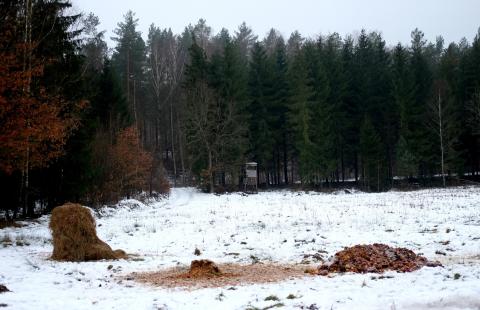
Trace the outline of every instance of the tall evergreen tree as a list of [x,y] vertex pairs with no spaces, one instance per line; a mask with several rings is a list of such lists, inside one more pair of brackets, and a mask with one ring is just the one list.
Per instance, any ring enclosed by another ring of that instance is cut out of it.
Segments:
[[138,129],[143,128],[142,123],[145,117],[145,107],[141,104],[146,102],[145,97],[145,93],[143,88],[145,80],[144,70],[146,57],[146,53],[145,44],[141,36],[141,33],[137,30],[138,20],[132,11],[128,11],[124,16],[124,21],[119,23],[114,32],[116,36],[112,39],[117,43],[112,58],[112,63],[120,78],[123,91],[124,91],[129,108],[130,113],[134,122]]
[[329,92],[327,101],[331,111],[333,138],[335,142],[333,146],[333,150],[336,161],[336,171],[334,171],[336,180],[345,179],[345,154],[347,134],[347,118],[345,97],[347,85],[342,59],[342,51],[343,45],[340,37],[336,32],[325,39],[321,51],[321,56],[322,62],[328,81]]
[[289,122],[288,124],[292,133],[293,144],[295,149],[295,155],[298,156],[299,173],[302,183],[307,184],[314,184],[315,180],[315,173],[318,161],[316,157],[314,142],[311,140],[315,138],[313,112],[314,104],[314,92],[310,78],[308,74],[306,59],[303,51],[297,51],[291,59],[288,72],[290,93],[288,117]]
[[251,57],[251,51],[254,45],[257,40],[258,36],[256,36],[251,28],[247,26],[245,22],[244,22],[239,26],[237,31],[235,31],[234,40],[239,49],[240,58],[244,60],[244,65],[246,66],[248,65],[248,61]]
[[426,44],[424,37],[424,33],[416,28],[412,33],[410,66],[412,74],[413,82],[415,86],[413,94],[414,110],[408,111],[410,113],[412,124],[410,128],[411,132],[411,137],[407,140],[411,145],[412,154],[419,160],[419,176],[425,176],[429,173],[430,169],[429,165],[432,153],[431,137],[427,128],[427,104],[431,90],[432,82],[432,73],[425,54]]
[[396,151],[397,174],[404,176],[412,176],[416,175],[418,164],[418,159],[413,152],[412,147],[412,133],[417,125],[414,120],[417,111],[413,97],[414,85],[412,75],[409,64],[409,54],[407,49],[398,43],[393,52],[392,63],[392,79],[393,83],[392,94],[398,113],[399,138]]
[[249,68],[248,81],[248,100],[249,128],[250,152],[254,160],[259,163],[259,171],[263,171],[265,178],[265,183],[268,185],[270,181],[269,174],[271,167],[273,152],[272,154],[273,144],[273,130],[270,125],[271,116],[269,102],[273,82],[271,66],[269,66],[265,48],[261,44],[256,42],[252,50],[252,56]]
[[289,137],[289,131],[287,123],[287,115],[289,91],[288,86],[288,78],[287,76],[288,66],[285,43],[282,37],[279,37],[276,44],[274,53],[270,58],[273,69],[273,82],[271,92],[270,112],[272,120],[271,127],[274,128],[274,139],[275,143],[274,154],[275,176],[276,184],[284,183],[288,185],[288,154],[290,146]]
[[320,49],[323,47],[321,42],[316,43],[309,41],[304,44],[304,50],[308,69],[307,73],[309,77],[310,85],[314,92],[313,96],[312,115],[313,120],[312,132],[313,130],[312,139],[316,161],[315,173],[316,177],[316,183],[319,184],[325,180],[331,179],[336,169],[334,121],[332,110],[332,105],[327,101],[330,93],[330,89],[325,69],[321,61]]
[[461,68],[463,75],[462,81],[463,93],[460,98],[463,102],[463,109],[465,112],[467,122],[465,124],[463,132],[459,133],[459,139],[465,151],[466,167],[464,169],[474,175],[480,170],[480,142],[479,127],[475,119],[478,119],[478,108],[480,97],[480,27],[471,46],[462,58],[461,64]]

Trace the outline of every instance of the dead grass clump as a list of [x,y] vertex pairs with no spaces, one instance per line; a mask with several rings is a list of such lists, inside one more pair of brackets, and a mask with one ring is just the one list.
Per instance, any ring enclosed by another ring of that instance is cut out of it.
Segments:
[[221,264],[217,266],[212,261],[193,261],[190,268],[173,268],[155,272],[134,273],[127,276],[127,279],[132,279],[139,282],[165,288],[173,288],[180,287],[188,289],[213,288],[228,286],[236,286],[260,283],[271,283],[311,276],[304,273],[304,268],[300,265],[291,265],[269,264],[258,263],[250,265],[228,264]]
[[12,220],[8,220],[4,221],[0,221],[0,229],[9,228],[21,228],[25,226],[27,226],[26,225],[16,222]]
[[358,245],[348,248],[336,253],[334,257],[333,262],[321,265],[318,269],[318,274],[322,275],[326,275],[330,272],[378,273],[381,273],[387,270],[391,270],[399,272],[411,272],[426,266],[441,266],[440,262],[433,262],[429,261],[424,257],[416,254],[412,251],[405,248],[394,248],[384,244],[374,244],[372,245]]
[[51,216],[49,227],[52,233],[54,250],[53,250],[52,259],[62,261],[88,261],[106,259],[115,259],[126,258],[126,253],[121,250],[113,251],[110,246],[98,238],[96,231],[95,221],[90,211],[86,208],[78,204],[67,203],[54,209]]

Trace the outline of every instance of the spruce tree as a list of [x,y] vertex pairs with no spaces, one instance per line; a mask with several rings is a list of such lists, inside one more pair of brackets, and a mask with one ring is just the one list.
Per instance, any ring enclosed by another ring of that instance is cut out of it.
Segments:
[[411,54],[410,65],[413,82],[415,86],[413,93],[413,100],[414,104],[412,110],[406,112],[410,114],[412,123],[410,128],[411,134],[407,141],[411,146],[412,153],[419,161],[419,175],[424,177],[430,173],[430,160],[433,153],[430,143],[432,141],[427,126],[427,104],[432,84],[432,73],[425,54],[426,44],[424,37],[424,33],[417,29],[412,32]]
[[288,184],[288,153],[290,148],[289,133],[289,129],[287,123],[287,114],[289,93],[287,71],[288,73],[288,63],[285,43],[282,37],[279,37],[275,47],[274,53],[270,58],[273,70],[273,77],[271,93],[270,111],[271,115],[271,123],[270,125],[273,129],[273,136],[275,144],[274,152],[275,172],[276,184]]
[[371,191],[380,191],[384,189],[384,180],[385,176],[383,168],[384,154],[381,138],[369,117],[367,115],[363,122],[360,131],[360,153],[362,168],[362,181],[364,189]]
[[141,33],[137,30],[138,24],[138,20],[132,11],[128,11],[124,16],[124,21],[119,23],[114,32],[116,36],[112,39],[117,43],[112,58],[112,63],[116,72],[120,77],[122,88],[125,94],[126,99],[129,106],[129,111],[135,124],[139,130],[143,127],[142,123],[145,117],[145,106],[141,104],[145,102],[145,93],[143,86],[146,79],[144,74],[145,70],[146,52],[145,43],[141,37]]
[[295,150],[295,155],[298,156],[299,168],[298,173],[303,184],[313,184],[315,180],[315,172],[319,158],[315,158],[315,151],[312,139],[315,134],[313,131],[314,125],[313,113],[314,99],[314,92],[311,81],[309,79],[306,61],[303,51],[297,51],[291,61],[288,72],[290,95],[289,101],[288,122],[289,127],[292,132],[293,143]]
[[269,174],[272,167],[273,155],[273,130],[271,127],[271,118],[269,102],[271,97],[271,90],[273,82],[271,67],[269,65],[265,49],[258,41],[253,47],[248,76],[248,104],[250,152],[253,160],[259,163],[259,172],[263,172],[267,186],[270,182]]
[[314,91],[313,98],[313,104],[311,108],[311,112],[313,120],[312,133],[312,139],[316,161],[315,171],[317,184],[321,184],[325,180],[330,180],[336,169],[334,121],[332,110],[332,106],[328,101],[330,90],[327,76],[321,60],[319,49],[322,46],[309,40],[304,46],[306,62],[307,62],[307,73],[309,78],[310,86]]
[[392,96],[395,103],[399,118],[398,120],[399,132],[399,141],[396,148],[396,173],[402,176],[412,176],[416,175],[418,166],[418,159],[413,152],[412,140],[413,132],[418,124],[414,124],[417,111],[414,101],[414,87],[412,75],[409,64],[409,55],[407,49],[400,44],[398,44],[393,51],[392,72],[393,83]]

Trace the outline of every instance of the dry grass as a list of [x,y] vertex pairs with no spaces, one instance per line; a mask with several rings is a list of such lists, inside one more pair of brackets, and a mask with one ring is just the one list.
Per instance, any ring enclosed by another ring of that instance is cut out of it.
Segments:
[[27,226],[11,220],[9,221],[0,221],[0,229],[9,228],[21,228],[25,226]]
[[86,208],[78,204],[67,203],[54,209],[51,218],[49,226],[52,233],[54,249],[52,255],[52,259],[62,261],[86,261],[106,259],[117,259],[126,257],[125,251],[119,250],[113,251],[108,244],[99,239],[96,233],[95,221],[90,211]]
[[194,289],[224,287],[225,286],[236,286],[260,283],[271,283],[305,277],[310,277],[311,275],[305,273],[305,268],[299,265],[264,264],[260,263],[251,265],[227,264],[214,265],[218,268],[218,272],[197,273],[193,272],[192,268],[174,268],[163,270],[156,272],[132,273],[127,278],[143,283],[164,288],[173,288],[180,287],[190,290]]

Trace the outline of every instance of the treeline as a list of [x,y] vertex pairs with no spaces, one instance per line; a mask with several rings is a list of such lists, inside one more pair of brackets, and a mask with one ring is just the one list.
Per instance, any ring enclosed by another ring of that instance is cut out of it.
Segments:
[[426,41],[422,32],[416,28],[411,34],[411,44],[387,47],[380,33],[362,30],[357,37],[349,36],[342,38],[336,33],[314,39],[304,38],[296,31],[286,40],[273,28],[263,40],[259,40],[244,24],[231,36],[225,28],[213,37],[202,19],[195,27],[188,29],[193,41],[189,49],[189,58],[184,74],[183,95],[185,99],[184,106],[176,105],[186,131],[177,133],[186,141],[192,172],[202,177],[205,186],[222,188],[237,183],[241,163],[253,160],[259,163],[259,183],[266,185],[286,185],[294,183],[319,187],[353,180],[365,190],[380,191],[392,188],[396,179],[412,179],[425,185],[438,178],[445,186],[447,177],[478,176],[479,169],[480,99],[480,31],[470,46],[466,39],[446,45],[440,36],[433,44]]
[[[260,40],[244,22],[232,35],[225,28],[215,35],[203,19],[188,27],[179,35],[152,25],[149,30],[147,43],[143,43],[134,14],[129,12],[117,30],[117,46],[112,57],[121,75],[128,94],[144,99],[137,101],[138,124],[146,145],[154,145],[162,154],[173,183],[193,181],[209,191],[235,189],[242,183],[242,167],[247,160],[259,163],[259,182],[262,186],[299,184],[318,187],[352,180],[366,190],[382,191],[392,187],[395,178],[410,178],[427,184],[435,176],[450,176],[477,175],[479,168],[479,126],[480,37],[478,33],[471,45],[466,39],[446,45],[440,36],[434,43],[427,42],[419,29],[413,30],[411,44],[387,47],[380,33],[362,31],[357,37],[349,36],[342,38],[336,33],[314,39],[304,38],[296,31],[286,40],[274,28]],[[131,33],[130,43],[121,40],[123,33]],[[130,55],[129,65],[117,63],[126,59],[121,55]],[[133,49],[125,53],[126,46]]]
[[144,192],[151,194],[168,191],[167,174],[171,184],[198,184],[208,191],[235,189],[242,183],[243,165],[248,161],[258,162],[258,182],[264,186],[300,184],[304,186],[320,187],[352,181],[366,190],[379,191],[391,188],[397,178],[413,178],[427,182],[435,176],[477,176],[479,171],[480,99],[480,32],[470,44],[466,39],[446,45],[440,36],[434,43],[426,41],[422,32],[415,28],[410,45],[387,46],[380,33],[361,31],[359,35],[340,37],[337,33],[312,39],[295,32],[287,39],[274,29],[260,40],[244,22],[232,35],[225,28],[215,35],[203,19],[178,34],[151,24],[145,41],[139,31],[134,12],[128,12],[115,31],[115,49],[109,50],[96,15],[69,15],[69,1],[53,0],[45,1],[28,0],[24,1],[1,1],[0,22],[0,152],[1,186],[6,195],[3,209],[33,213],[35,205],[51,207],[68,200],[94,204],[104,204]]

